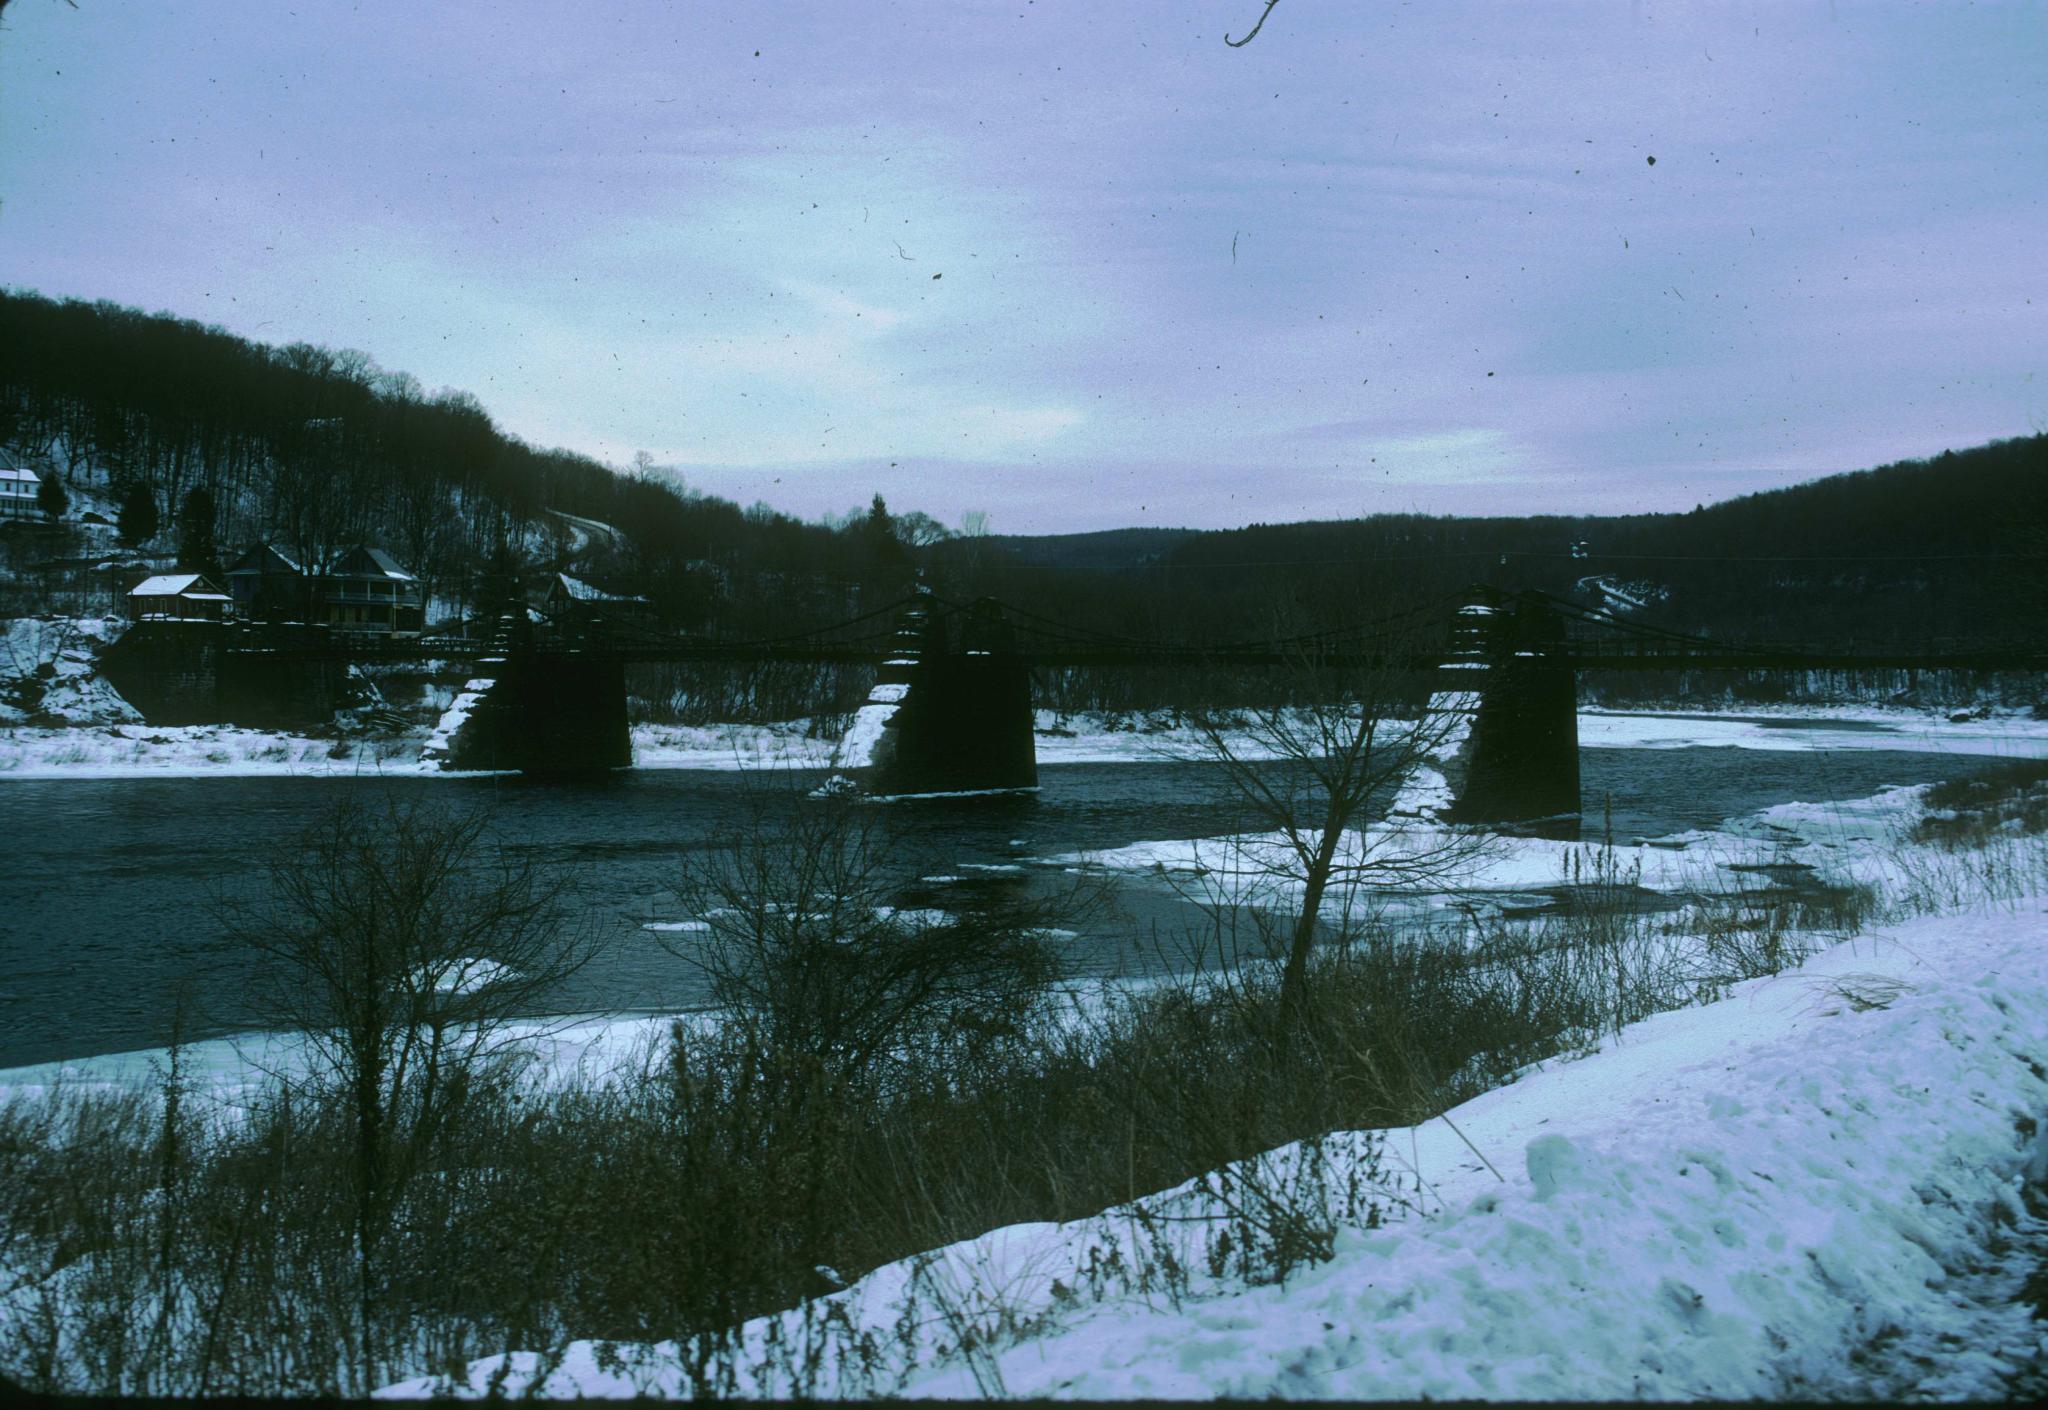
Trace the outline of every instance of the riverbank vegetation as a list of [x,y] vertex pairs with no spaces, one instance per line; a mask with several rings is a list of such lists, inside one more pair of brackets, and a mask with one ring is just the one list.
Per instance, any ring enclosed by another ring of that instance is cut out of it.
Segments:
[[[1071,902],[926,918],[887,911],[887,844],[869,816],[828,806],[783,834],[757,830],[683,883],[711,918],[699,956],[719,985],[726,1021],[683,1020],[627,1070],[601,1080],[525,1067],[501,1045],[444,1045],[435,1064],[408,1061],[460,1005],[463,986],[390,984],[488,946],[437,920],[430,876],[348,923],[389,927],[410,958],[394,968],[360,946],[366,964],[311,978],[359,1007],[300,1019],[345,1041],[227,1106],[196,1085],[180,1045],[168,1050],[154,1092],[56,1091],[0,1106],[0,1373],[32,1388],[126,1394],[361,1392],[510,1347],[549,1348],[577,1337],[681,1343],[700,1390],[736,1386],[734,1330],[744,1319],[824,1295],[877,1266],[1012,1223],[1079,1218],[1223,1170],[1232,1219],[1204,1236],[1211,1269],[1268,1281],[1325,1255],[1338,1226],[1380,1218],[1373,1169],[1264,1180],[1243,1158],[1320,1135],[1417,1124],[1553,1055],[1589,1051],[1651,1012],[1717,998],[1733,982],[1783,969],[1877,917],[1977,901],[2043,882],[2036,768],[1999,782],[1938,788],[1895,850],[1945,881],[1889,864],[1894,881],[1812,897],[1733,892],[1672,910],[1651,904],[1608,846],[1579,848],[1571,904],[1538,920],[1399,930],[1365,921],[1333,930],[1294,996],[1282,981],[1288,948],[1237,944],[1232,964],[1136,986],[1080,986],[1059,976],[1044,936]],[[1175,1287],[1175,1243],[1135,1236],[1103,1285]],[[280,887],[276,931],[334,912]],[[462,821],[413,816],[411,825],[460,841]],[[317,844],[286,866],[333,875]],[[309,979],[301,948],[283,944],[284,973]]]

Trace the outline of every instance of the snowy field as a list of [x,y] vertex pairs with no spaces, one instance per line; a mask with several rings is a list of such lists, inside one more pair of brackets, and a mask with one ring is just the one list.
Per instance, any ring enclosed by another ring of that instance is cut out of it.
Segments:
[[[330,739],[221,725],[163,727],[114,722],[58,728],[0,724],[0,778],[102,778],[148,776],[264,776],[440,775],[440,769],[421,760],[431,738],[427,732],[377,739]],[[1580,712],[1580,742],[1587,747],[1640,748],[1729,747],[1774,751],[1891,750],[2018,758],[2048,757],[2048,722],[2013,713],[1956,723],[1931,712],[1860,707],[1789,707],[1771,713],[1715,714]],[[811,735],[811,721],[801,719],[768,725],[637,725],[633,731],[635,766],[644,769],[730,769],[831,766],[836,741]],[[1199,739],[1187,728],[1173,729],[1163,717],[1138,730],[1095,714],[1058,718],[1045,710],[1038,713],[1037,753],[1041,765],[1161,762],[1200,756]],[[1239,739],[1245,757],[1258,757],[1248,741]]]
[[[739,1390],[752,1395],[1630,1399],[1861,1397],[1999,1398],[2015,1368],[2048,1353],[2016,1290],[2022,1272],[1985,1257],[1996,1225],[2039,1234],[2018,1199],[2023,1184],[2047,1178],[2048,953],[2039,942],[2048,911],[2037,898],[2003,909],[1910,921],[1832,948],[1789,973],[1740,985],[1720,1002],[1635,1023],[1592,1053],[1553,1060],[1417,1129],[1331,1135],[1314,1154],[1331,1167],[1370,1173],[1383,1227],[1340,1227],[1331,1259],[1271,1286],[1208,1274],[1203,1243],[1232,1222],[1218,1196],[1193,1185],[1066,1225],[1020,1225],[878,1270],[840,1295],[745,1327]],[[387,1397],[688,1394],[679,1347],[587,1343],[478,1360],[461,1379],[421,1378],[388,1388]],[[1099,1276],[1108,1249],[1160,1276],[1149,1292]],[[1261,1159],[1280,1184],[1312,1153],[1290,1146]],[[1175,1249],[1180,1279],[1163,1276],[1165,1248]]]

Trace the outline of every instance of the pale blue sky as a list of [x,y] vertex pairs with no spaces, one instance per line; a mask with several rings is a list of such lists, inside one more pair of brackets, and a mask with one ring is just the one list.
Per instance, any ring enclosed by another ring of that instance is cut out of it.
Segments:
[[1282,0],[1253,44],[1232,50],[1263,0],[554,3],[14,0],[0,35],[0,282],[170,311],[261,339],[359,347],[427,384],[473,390],[508,431],[623,463],[642,448],[708,491],[813,515],[882,493],[951,522],[974,507],[1005,532],[1348,516],[1384,510],[1555,512],[1668,508],[2048,426],[2048,7],[2001,5],[1416,3]]

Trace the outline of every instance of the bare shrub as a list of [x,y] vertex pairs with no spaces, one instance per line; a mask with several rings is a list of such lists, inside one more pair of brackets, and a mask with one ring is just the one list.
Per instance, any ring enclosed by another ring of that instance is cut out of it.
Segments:
[[385,1258],[384,1238],[399,1203],[483,1086],[508,1079],[496,1062],[510,1053],[507,1029],[515,1017],[531,1013],[596,955],[596,931],[569,923],[565,906],[570,883],[492,845],[486,812],[455,813],[387,798],[377,807],[344,801],[309,828],[269,864],[267,891],[255,898],[223,898],[215,909],[225,935],[268,961],[256,1002],[271,1025],[305,1035],[309,1060],[304,1074],[294,1074],[324,1119],[339,1119],[348,1130],[347,1174],[355,1245],[358,1371],[367,1385],[380,1361],[375,1301],[407,1279],[402,1260]]
[[762,1051],[809,1058],[840,1083],[878,1081],[884,1068],[972,1064],[989,1045],[1020,1038],[1040,1015],[1059,973],[1059,956],[1047,937],[1055,922],[1072,923],[1096,903],[1079,890],[974,901],[970,913],[907,912],[899,906],[904,885],[916,875],[891,835],[888,812],[839,795],[778,808],[758,797],[751,820],[717,849],[687,858],[678,888],[680,899],[708,927],[701,940],[663,941],[673,953],[704,970],[727,1025],[747,1030],[748,1040]]

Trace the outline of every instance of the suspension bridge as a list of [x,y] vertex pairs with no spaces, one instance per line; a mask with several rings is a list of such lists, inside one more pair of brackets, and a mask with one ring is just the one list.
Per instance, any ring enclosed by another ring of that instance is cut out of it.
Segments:
[[[831,624],[744,639],[686,635],[632,622],[532,622],[521,605],[483,635],[368,640],[308,629],[230,629],[207,636],[217,681],[295,682],[314,672],[374,661],[441,660],[470,662],[473,677],[429,749],[446,767],[556,772],[621,767],[633,762],[626,710],[625,669],[635,664],[797,662],[873,665],[877,680],[841,751],[842,768],[878,794],[1027,789],[1037,784],[1031,686],[1034,667],[1146,667],[1200,671],[1309,669],[1332,673],[1390,670],[1424,674],[1444,696],[1475,703],[1456,815],[1478,822],[1515,822],[1577,813],[1577,676],[1585,670],[1672,671],[1723,669],[1782,672],[1881,670],[2043,671],[2048,653],[2041,645],[1945,640],[1910,649],[1837,643],[1738,642],[1686,632],[1537,590],[1508,594],[1482,587],[1314,632],[1205,643],[1152,640],[1079,626],[992,598],[960,601],[922,586],[896,601]],[[158,676],[192,674],[189,632],[175,663],[155,667]],[[142,657],[165,637],[143,633],[133,654]]]

